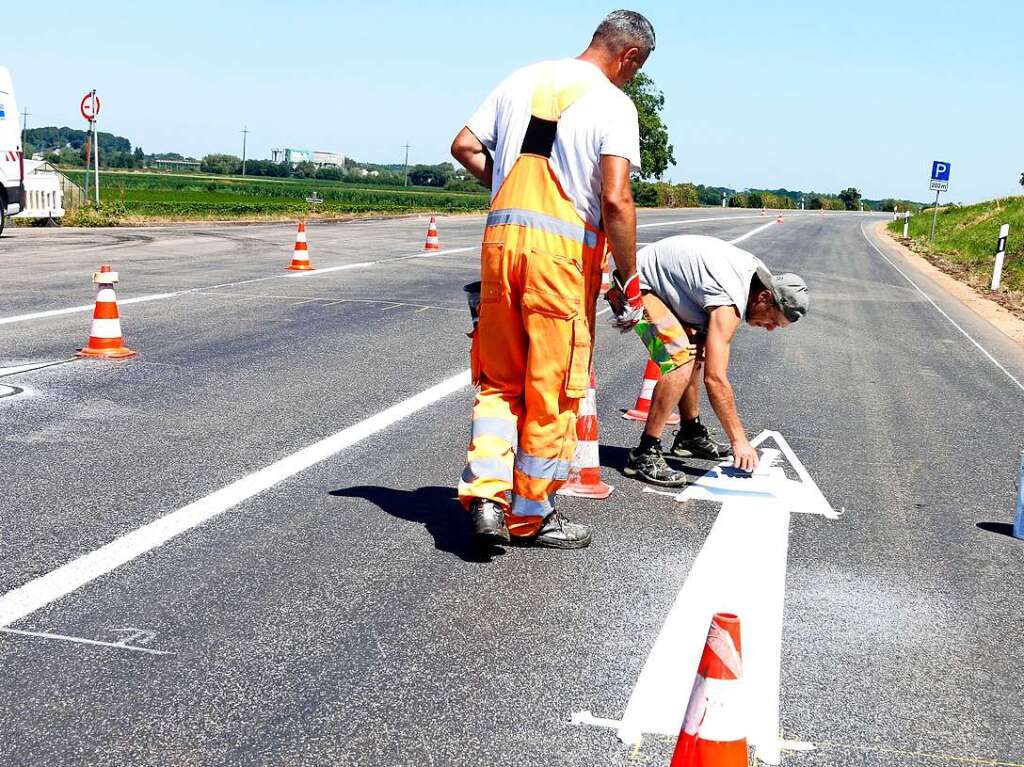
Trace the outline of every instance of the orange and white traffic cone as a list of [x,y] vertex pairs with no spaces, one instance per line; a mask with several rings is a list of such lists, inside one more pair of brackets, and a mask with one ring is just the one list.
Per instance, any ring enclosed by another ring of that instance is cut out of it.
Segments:
[[[661,375],[659,365],[652,360],[648,359],[640,389],[636,402],[633,408],[624,412],[622,418],[627,420],[646,421],[648,416],[654,389]],[[678,413],[673,412],[669,417],[666,423],[670,425],[677,425],[680,421]]]
[[441,250],[435,216],[431,216],[429,221],[426,239],[424,249],[426,251],[432,251]]
[[669,767],[747,767],[749,760],[741,682],[742,670],[739,617],[726,613],[716,613],[712,619],[678,740]]
[[764,208],[762,208],[760,214],[758,215],[763,216],[767,215],[766,214],[766,209]]
[[599,431],[596,407],[596,380],[593,365],[590,371],[590,382],[587,394],[581,404],[576,423],[577,442],[568,481],[557,492],[562,495],[599,499],[607,498],[615,489],[602,481],[599,457]]
[[611,273],[607,262],[602,272],[602,277],[600,287],[599,296],[604,297],[611,285]]
[[784,223],[784,217],[782,211],[780,211],[777,216],[777,220],[776,222],[781,224]]
[[118,274],[108,265],[101,265],[100,270],[93,275],[93,282],[98,285],[98,289],[90,333],[86,346],[79,350],[75,355],[81,357],[108,358],[114,359],[135,356],[136,352],[124,346],[114,286],[118,281]]
[[294,247],[293,257],[290,264],[285,270],[302,271],[310,271],[315,269],[311,265],[308,252],[308,246],[306,236],[305,221],[300,221],[298,225]]

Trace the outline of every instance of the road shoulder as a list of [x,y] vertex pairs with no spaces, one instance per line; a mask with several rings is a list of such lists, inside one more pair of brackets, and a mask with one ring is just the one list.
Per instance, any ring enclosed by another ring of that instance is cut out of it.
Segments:
[[929,278],[931,282],[955,298],[1016,343],[1024,347],[1024,321],[996,302],[983,296],[973,287],[958,280],[943,271],[899,242],[888,232],[886,220],[871,227],[875,238],[889,253],[897,255],[903,263],[911,267],[919,273]]

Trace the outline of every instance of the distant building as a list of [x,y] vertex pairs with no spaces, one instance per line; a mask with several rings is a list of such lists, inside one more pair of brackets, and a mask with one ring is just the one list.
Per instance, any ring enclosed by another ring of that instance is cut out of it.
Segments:
[[292,148],[276,148],[271,150],[271,160],[276,163],[290,163],[293,167],[303,162],[309,162],[318,167],[344,167],[345,156],[339,153]]
[[173,170],[199,170],[201,165],[201,161],[190,159],[154,159],[150,161],[150,166],[160,169]]

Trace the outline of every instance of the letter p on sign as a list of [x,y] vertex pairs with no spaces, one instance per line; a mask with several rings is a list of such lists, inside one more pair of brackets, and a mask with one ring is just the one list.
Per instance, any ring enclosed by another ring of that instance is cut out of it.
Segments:
[[950,165],[948,162],[934,161],[931,176],[932,180],[948,181],[950,174]]

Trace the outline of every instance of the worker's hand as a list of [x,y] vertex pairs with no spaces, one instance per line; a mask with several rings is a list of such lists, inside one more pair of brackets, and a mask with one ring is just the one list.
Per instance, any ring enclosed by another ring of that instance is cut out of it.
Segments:
[[605,295],[614,315],[613,325],[624,333],[632,329],[643,317],[643,306],[640,285],[639,275],[635,273],[624,282],[616,269],[612,274],[612,283]]
[[737,469],[750,473],[754,472],[758,466],[758,454],[756,449],[745,439],[732,443],[733,457],[733,466]]

